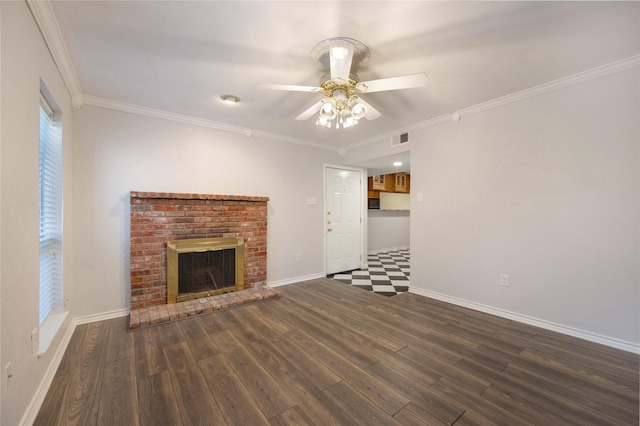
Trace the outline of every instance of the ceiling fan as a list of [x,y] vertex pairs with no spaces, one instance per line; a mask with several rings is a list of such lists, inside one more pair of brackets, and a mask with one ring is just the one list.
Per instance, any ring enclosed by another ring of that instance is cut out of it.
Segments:
[[354,39],[343,37],[335,37],[321,41],[312,49],[311,54],[312,59],[325,73],[321,79],[319,86],[307,86],[278,84],[258,83],[257,87],[261,89],[295,91],[320,93],[326,97],[317,102],[298,116],[295,120],[305,120],[318,113],[316,125],[329,128],[334,127],[335,118],[335,128],[346,128],[354,126],[362,118],[372,120],[380,117],[381,113],[364,100],[359,94],[419,87],[425,86],[427,79],[427,74],[420,73],[361,82],[355,72],[367,63],[370,56],[370,52],[367,46]]

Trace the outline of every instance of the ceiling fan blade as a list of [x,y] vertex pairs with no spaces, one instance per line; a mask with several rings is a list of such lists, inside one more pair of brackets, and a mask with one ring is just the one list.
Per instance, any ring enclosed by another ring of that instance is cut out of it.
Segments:
[[305,120],[309,118],[319,111],[321,107],[324,102],[324,99],[319,101],[313,105],[305,111],[298,116],[297,115],[296,120]]
[[365,119],[369,120],[373,120],[379,118],[381,115],[381,113],[360,97],[358,97],[358,101],[363,104],[366,108],[367,112],[364,117]]
[[353,44],[348,41],[339,38],[330,40],[329,44],[330,52],[330,65],[331,79],[342,79],[348,82],[350,73],[354,50]]
[[319,87],[307,86],[293,85],[277,84],[261,83],[257,83],[256,87],[260,89],[273,90],[297,91],[304,92],[317,92],[321,90]]
[[425,73],[418,73],[409,75],[372,80],[371,81],[361,82],[356,85],[357,90],[362,93],[369,93],[383,91],[420,87],[426,85],[428,78]]

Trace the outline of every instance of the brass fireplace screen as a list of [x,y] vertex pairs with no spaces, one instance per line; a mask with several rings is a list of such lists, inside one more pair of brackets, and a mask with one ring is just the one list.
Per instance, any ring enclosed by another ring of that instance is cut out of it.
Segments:
[[167,241],[167,303],[173,303],[240,290],[244,289],[244,239],[240,237],[224,237],[220,238],[196,239]]

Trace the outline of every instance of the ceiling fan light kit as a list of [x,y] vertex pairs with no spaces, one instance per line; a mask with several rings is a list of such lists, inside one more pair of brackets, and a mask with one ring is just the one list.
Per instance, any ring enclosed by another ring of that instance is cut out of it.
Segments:
[[336,119],[335,128],[346,128],[351,127],[357,124],[359,119],[363,118],[367,112],[366,106],[361,102],[357,96],[348,96],[344,89],[336,89],[332,92],[332,96],[322,101],[317,120],[316,125],[329,128],[333,126],[332,120]]
[[302,91],[314,93],[318,92],[326,97],[317,102],[297,117],[296,120],[305,120],[317,113],[316,125],[323,127],[347,128],[354,126],[363,118],[370,120],[377,118],[382,114],[361,98],[358,94],[418,87],[425,86],[427,78],[426,73],[421,73],[361,82],[356,72],[368,62],[370,55],[368,47],[356,40],[344,37],[334,37],[322,41],[316,44],[311,52],[311,58],[325,74],[320,78],[320,87],[273,84],[257,84],[258,88],[274,90]]

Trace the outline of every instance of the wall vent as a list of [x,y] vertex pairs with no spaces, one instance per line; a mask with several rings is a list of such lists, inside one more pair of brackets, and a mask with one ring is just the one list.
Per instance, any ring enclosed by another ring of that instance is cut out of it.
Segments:
[[399,145],[409,143],[409,135],[408,133],[405,133],[391,137],[391,145],[392,147],[399,146]]

